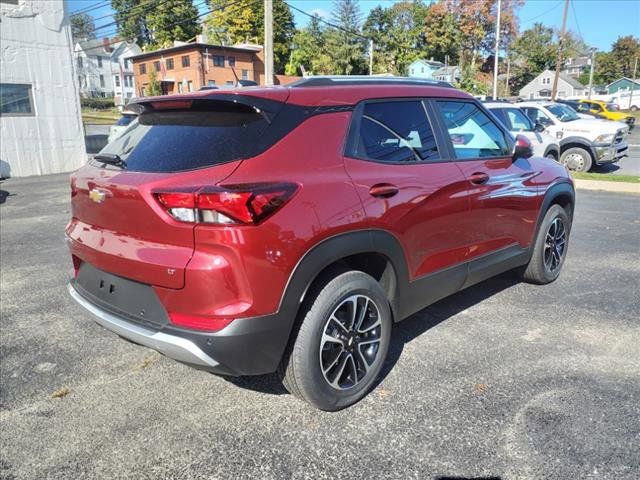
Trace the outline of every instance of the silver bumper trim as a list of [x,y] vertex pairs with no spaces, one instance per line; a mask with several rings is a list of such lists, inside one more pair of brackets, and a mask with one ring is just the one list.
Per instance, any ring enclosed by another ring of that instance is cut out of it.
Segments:
[[216,367],[220,364],[206,354],[194,343],[186,339],[161,332],[156,332],[126,321],[98,307],[80,295],[70,283],[68,289],[71,296],[75,301],[95,316],[96,322],[111,331],[134,342],[151,348],[175,360],[191,364],[207,367]]

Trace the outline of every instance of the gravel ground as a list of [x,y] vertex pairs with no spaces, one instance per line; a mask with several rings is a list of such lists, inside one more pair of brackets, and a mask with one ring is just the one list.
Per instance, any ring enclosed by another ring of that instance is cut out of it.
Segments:
[[0,184],[1,248],[0,478],[313,478],[369,478],[640,479],[640,197],[580,191],[568,259],[559,281],[544,287],[521,284],[511,273],[492,279],[433,305],[397,326],[388,363],[375,390],[356,406],[334,414],[316,411],[287,394],[273,376],[226,379],[187,367],[121,339],[98,326],[67,296],[66,283],[71,267],[62,233],[70,211],[66,175],[8,180]]

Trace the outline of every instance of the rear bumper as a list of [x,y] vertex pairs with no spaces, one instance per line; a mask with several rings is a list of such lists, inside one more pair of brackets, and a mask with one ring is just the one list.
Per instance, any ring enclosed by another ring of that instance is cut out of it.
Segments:
[[130,320],[106,310],[85,297],[75,288],[73,279],[68,287],[71,297],[94,316],[96,321],[105,328],[133,342],[153,349],[173,359],[197,368],[220,374],[234,376],[264,374],[275,371],[279,363],[288,340],[291,324],[279,314],[236,320],[224,329],[213,333],[182,329],[171,326],[165,326],[157,329],[139,325]]

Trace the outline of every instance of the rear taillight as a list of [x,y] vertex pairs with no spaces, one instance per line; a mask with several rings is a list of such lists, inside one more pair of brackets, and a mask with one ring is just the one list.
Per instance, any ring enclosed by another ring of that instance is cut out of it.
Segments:
[[297,185],[290,183],[262,183],[258,184],[230,185],[222,187],[204,187],[196,188],[191,191],[157,191],[153,193],[159,202],[174,219],[182,222],[216,224],[258,224],[281,208],[293,195],[297,189]]

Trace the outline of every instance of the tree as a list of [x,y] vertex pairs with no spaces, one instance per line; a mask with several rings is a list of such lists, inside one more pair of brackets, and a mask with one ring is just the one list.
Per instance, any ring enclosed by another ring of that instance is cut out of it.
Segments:
[[523,32],[512,44],[510,48],[510,57],[512,68],[511,85],[517,90],[528,83],[540,73],[546,69],[550,69],[555,66],[557,55],[557,44],[554,40],[554,31],[551,27],[546,27],[541,23],[535,23],[531,28]]
[[448,63],[455,64],[458,60],[461,41],[461,34],[457,19],[453,13],[448,10],[444,1],[439,1],[430,5],[427,11],[424,22],[424,40],[428,48],[428,54],[438,60],[444,62],[448,59]]
[[197,20],[199,13],[192,0],[169,0],[159,3],[146,13],[146,23],[152,34],[152,47],[161,48],[172,46],[174,41],[186,41],[196,36],[201,30]]
[[74,41],[93,39],[95,38],[95,24],[93,18],[86,13],[72,14],[70,20],[72,36]]
[[[207,0],[209,7],[213,10],[208,16],[205,22],[204,30],[208,38],[222,45],[231,45],[251,41],[262,44],[264,37],[264,5],[262,1],[248,0],[232,3],[227,0]],[[292,14],[288,5],[282,0],[273,0],[274,61],[274,69],[276,73],[283,73],[290,56],[292,42],[296,32]]]
[[285,73],[289,75],[297,75],[305,72],[308,74],[330,74],[332,71],[331,58],[324,50],[324,33],[320,23],[319,17],[314,16],[307,27],[297,31],[293,39],[293,47],[290,55],[290,59],[285,68]]
[[400,75],[406,75],[409,64],[418,58],[425,56],[427,52],[423,28],[428,8],[421,0],[411,1],[403,0],[397,2],[388,8],[377,7],[372,10],[364,23],[363,32],[366,36],[373,39],[375,48],[374,57],[374,71],[381,73],[392,73]]
[[167,0],[151,5],[147,2],[142,3],[138,0],[111,0],[112,7],[115,12],[114,17],[117,26],[118,36],[131,41],[136,41],[141,47],[148,46],[153,48],[169,46],[175,40],[186,41],[200,33],[200,28],[197,20],[198,10],[193,4],[193,0]]
[[146,96],[157,96],[162,95],[162,91],[160,83],[157,78],[156,70],[152,68],[149,74],[149,81],[146,92]]
[[334,74],[364,74],[367,70],[364,51],[366,47],[365,39],[360,34],[361,17],[357,0],[334,0],[334,9],[332,15],[332,21],[338,28],[329,28],[326,32],[326,45],[328,52],[332,59]]
[[[640,62],[640,40],[636,37],[632,35],[617,38],[612,47],[611,54],[613,58],[612,59],[617,65],[621,76],[629,77],[633,77],[634,64],[636,57]],[[610,80],[614,81],[615,79]]]

